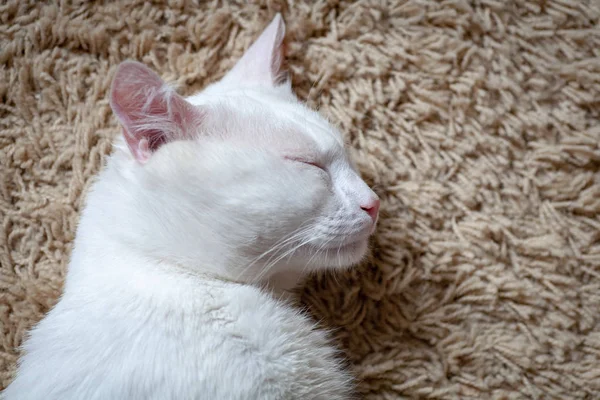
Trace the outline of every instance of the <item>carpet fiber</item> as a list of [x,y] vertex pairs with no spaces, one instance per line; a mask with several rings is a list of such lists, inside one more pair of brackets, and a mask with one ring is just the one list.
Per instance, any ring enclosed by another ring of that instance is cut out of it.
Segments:
[[371,258],[350,273],[309,279],[301,297],[313,315],[331,329],[350,360],[360,393],[367,399],[430,398],[450,399],[461,398],[507,399],[517,398],[592,399],[600,392],[600,2],[580,0],[466,0],[196,2],[181,0],[165,2],[49,2],[11,0],[0,3],[0,283],[0,388],[11,380],[23,335],[55,303],[60,293],[79,212],[92,177],[98,172],[118,130],[106,96],[116,65],[127,58],[142,61],[189,94],[223,75],[279,10],[287,21],[289,64],[298,95],[338,124],[351,145],[365,178],[383,198],[382,215]]

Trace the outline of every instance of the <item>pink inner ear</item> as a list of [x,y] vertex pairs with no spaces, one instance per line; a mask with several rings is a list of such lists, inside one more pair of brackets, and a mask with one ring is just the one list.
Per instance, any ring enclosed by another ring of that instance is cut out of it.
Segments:
[[142,64],[134,62],[124,62],[119,67],[115,75],[112,87],[110,101],[113,110],[123,126],[123,134],[132,154],[138,161],[143,162],[147,161],[153,152],[169,141],[188,138],[199,122],[201,117],[200,111],[186,101],[165,84],[159,76]]

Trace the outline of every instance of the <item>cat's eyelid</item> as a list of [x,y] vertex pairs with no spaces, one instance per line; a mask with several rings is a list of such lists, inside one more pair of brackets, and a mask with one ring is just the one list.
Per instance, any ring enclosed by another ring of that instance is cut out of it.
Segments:
[[322,164],[316,161],[313,161],[306,158],[299,157],[285,156],[284,159],[295,162],[297,162],[313,166],[324,170],[325,168]]

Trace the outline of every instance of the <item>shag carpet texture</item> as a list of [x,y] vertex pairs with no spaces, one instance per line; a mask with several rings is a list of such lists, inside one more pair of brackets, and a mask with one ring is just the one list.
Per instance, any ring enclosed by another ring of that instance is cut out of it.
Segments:
[[288,60],[298,96],[338,124],[349,142],[364,176],[382,198],[382,214],[371,257],[362,265],[347,273],[308,279],[301,300],[315,317],[335,332],[335,339],[349,359],[361,395],[367,399],[427,398],[432,399],[591,399],[600,397],[600,5],[597,0],[424,0],[210,1],[121,2],[5,0],[0,3],[0,385],[9,384],[25,332],[58,300],[78,219],[91,180],[99,170],[119,129],[108,105],[108,89],[117,64],[126,59],[140,60],[189,94],[224,75],[277,12],[282,12],[288,28]]

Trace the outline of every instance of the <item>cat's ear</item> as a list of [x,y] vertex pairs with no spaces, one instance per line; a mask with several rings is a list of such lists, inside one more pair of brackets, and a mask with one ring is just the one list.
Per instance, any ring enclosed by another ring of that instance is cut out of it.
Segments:
[[153,152],[167,142],[189,138],[199,124],[202,117],[200,110],[189,103],[171,88],[154,72],[142,64],[135,62],[127,61],[119,65],[113,80],[110,96],[110,103],[113,111],[118,118],[122,126],[125,139],[135,159],[142,163],[148,160]]
[[228,74],[224,77],[224,81],[243,83],[260,84],[270,86],[276,86],[285,82],[288,78],[287,72],[284,68],[284,48],[285,24],[280,14],[278,13],[256,41],[251,46]]

